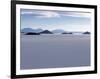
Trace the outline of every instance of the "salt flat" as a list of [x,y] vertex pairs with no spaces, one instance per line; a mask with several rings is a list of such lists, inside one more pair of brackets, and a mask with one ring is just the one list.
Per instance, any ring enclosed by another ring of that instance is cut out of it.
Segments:
[[21,55],[20,53],[21,61],[20,59],[21,64],[20,65],[21,69],[31,69],[48,68],[53,68],[68,67],[72,67],[89,66],[90,64],[90,35],[66,35],[68,34],[62,35],[54,35],[50,34],[52,35],[21,35]]

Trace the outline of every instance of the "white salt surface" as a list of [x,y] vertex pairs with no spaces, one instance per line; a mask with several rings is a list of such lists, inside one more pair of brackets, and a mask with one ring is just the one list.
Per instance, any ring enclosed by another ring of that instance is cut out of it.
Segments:
[[33,69],[48,68],[52,68],[69,67],[74,67],[89,66],[90,64],[90,35],[65,35],[67,34],[63,35],[54,35],[50,34],[52,35],[21,35],[21,52],[20,56],[21,58],[21,62],[20,60],[21,64],[20,65],[21,69]]

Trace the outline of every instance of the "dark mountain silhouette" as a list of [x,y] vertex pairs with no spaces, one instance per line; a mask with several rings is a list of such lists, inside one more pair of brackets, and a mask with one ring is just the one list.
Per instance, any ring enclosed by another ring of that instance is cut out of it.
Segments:
[[48,30],[43,30],[45,31],[40,32],[40,34],[54,34]]
[[31,32],[27,33],[24,35],[40,35],[40,33],[36,33]]
[[90,32],[86,31],[88,32],[84,32],[83,34],[90,34]]
[[61,34],[74,34],[71,32],[64,32]]

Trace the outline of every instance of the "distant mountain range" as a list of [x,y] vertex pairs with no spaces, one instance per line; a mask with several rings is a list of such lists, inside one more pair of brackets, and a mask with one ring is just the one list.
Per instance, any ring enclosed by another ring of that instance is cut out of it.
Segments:
[[25,28],[20,31],[24,33],[33,32],[38,33],[44,31],[41,29],[35,29],[29,28]]
[[25,28],[21,29],[21,32],[24,33],[32,32],[39,33],[41,32],[41,34],[44,30],[44,32],[48,32],[49,31],[49,33],[61,33],[65,32],[65,31],[61,29],[57,29],[53,30],[52,31],[40,29],[41,28],[37,29],[28,28]]
[[[22,30],[21,28],[21,33],[23,33],[27,35],[34,35],[47,34],[57,34],[55,33],[62,34],[73,34],[77,32],[67,32],[61,29],[56,29],[51,31],[49,30],[44,30],[40,28],[38,29],[27,28],[23,28]],[[77,33],[85,34],[89,34],[91,33],[87,31],[85,32],[79,32]]]
[[40,32],[40,34],[54,34],[52,32],[48,30],[43,30],[45,31]]

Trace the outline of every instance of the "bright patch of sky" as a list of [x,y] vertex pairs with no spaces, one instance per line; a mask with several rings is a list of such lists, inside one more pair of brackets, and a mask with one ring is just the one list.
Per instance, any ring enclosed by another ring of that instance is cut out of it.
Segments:
[[20,12],[21,18],[21,29],[26,28],[31,28],[36,29],[40,28],[46,30],[50,30],[61,29],[67,31],[90,31],[91,25],[91,13],[87,12],[71,11],[55,11],[51,10],[53,11],[49,10],[51,11],[47,10],[41,10],[25,9],[21,9],[21,14]]

